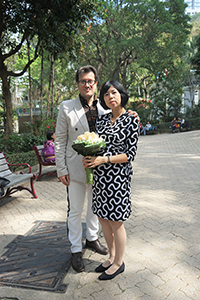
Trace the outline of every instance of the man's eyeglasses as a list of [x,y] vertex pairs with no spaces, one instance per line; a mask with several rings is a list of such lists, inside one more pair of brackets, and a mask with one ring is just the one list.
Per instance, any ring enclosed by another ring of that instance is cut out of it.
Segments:
[[89,81],[84,80],[81,80],[77,82],[81,85],[79,86],[86,86],[84,85],[89,84],[91,86],[92,86],[97,82],[94,80],[87,80]]

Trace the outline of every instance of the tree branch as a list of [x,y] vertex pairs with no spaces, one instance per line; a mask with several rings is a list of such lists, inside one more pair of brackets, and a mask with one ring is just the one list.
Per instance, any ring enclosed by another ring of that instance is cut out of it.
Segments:
[[18,73],[16,73],[12,71],[8,71],[7,74],[9,76],[18,77],[23,75],[27,70],[30,65],[37,59],[38,55],[38,50],[40,43],[40,39],[38,39],[38,42],[35,49],[34,58],[32,59],[27,63],[22,71]]
[[28,38],[28,30],[26,30],[23,35],[20,44],[19,44],[14,48],[16,49],[13,49],[8,53],[4,55],[3,55],[2,59],[3,57],[3,61],[4,61],[9,57],[15,54],[19,51],[22,46],[23,42]]

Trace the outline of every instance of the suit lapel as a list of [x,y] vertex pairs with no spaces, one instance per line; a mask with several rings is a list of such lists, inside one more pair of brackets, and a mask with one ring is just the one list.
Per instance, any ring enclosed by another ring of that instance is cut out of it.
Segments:
[[109,114],[107,113],[111,112],[111,109],[105,110],[100,104],[98,100],[97,106],[98,110],[98,114],[99,116],[105,114]]
[[76,115],[80,123],[83,128],[84,132],[87,131],[89,131],[89,127],[88,123],[85,113],[78,96],[74,101],[74,106],[73,108],[74,112]]

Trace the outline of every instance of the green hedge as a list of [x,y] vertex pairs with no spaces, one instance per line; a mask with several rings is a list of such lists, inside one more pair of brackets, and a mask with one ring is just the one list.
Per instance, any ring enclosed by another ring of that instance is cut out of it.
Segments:
[[[32,151],[27,152],[15,153],[10,154],[6,154],[7,161],[11,164],[26,163],[30,165],[32,167],[37,164],[38,164],[38,160],[36,155],[35,152],[35,151],[30,150]],[[21,170],[25,168],[24,166],[17,166],[15,167],[11,167],[11,169],[13,172]]]
[[[45,140],[45,137],[40,137],[30,134],[17,134],[15,133],[11,135],[6,137],[0,136],[0,151],[4,152],[9,163],[14,164],[22,163],[26,163],[30,165],[31,167],[37,164],[38,164],[38,162],[37,157],[35,153],[36,152],[31,149],[33,145],[42,145],[44,140]],[[11,170],[14,172],[19,170],[24,169],[23,165],[22,167],[11,167]]]
[[[171,124],[171,122],[168,122],[164,123],[158,123],[153,125],[158,127],[158,133],[169,133],[171,129],[169,128]],[[196,130],[200,129],[200,118],[194,118],[196,119],[192,118],[194,119],[185,119],[186,122],[190,122],[194,123],[192,125],[192,130]]]
[[[31,134],[13,134],[7,137],[0,136],[0,152],[2,151],[4,152],[9,163],[13,164],[20,163],[28,163],[31,167],[39,163],[38,162],[35,152],[31,150],[32,145],[42,145],[43,141],[47,138],[45,136],[41,137],[35,136]],[[158,133],[169,133],[170,131],[170,126],[171,122],[168,122],[164,123],[158,123],[153,125],[158,127]],[[195,130],[200,129],[200,118],[199,118],[187,119],[185,120],[193,123],[192,130]],[[24,168],[25,167],[12,167],[12,172],[17,171]]]
[[1,136],[0,137],[0,151],[3,151],[6,155],[9,154],[16,153],[27,152],[33,150],[30,148],[34,145],[42,145],[44,140],[47,138],[44,136],[37,136],[30,134],[18,134],[14,133],[14,134],[5,137]]

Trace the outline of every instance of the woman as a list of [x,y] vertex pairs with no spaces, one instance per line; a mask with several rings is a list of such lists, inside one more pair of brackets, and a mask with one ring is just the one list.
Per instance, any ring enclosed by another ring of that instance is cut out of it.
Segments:
[[54,148],[55,132],[53,130],[49,130],[47,133],[47,140],[43,142],[44,149],[43,147],[42,152],[42,153],[46,162],[55,162],[55,153]]
[[94,168],[93,199],[92,209],[94,214],[98,216],[109,251],[109,258],[102,264],[95,269],[96,272],[103,272],[99,277],[100,280],[109,280],[113,278],[124,271],[125,267],[123,260],[123,254],[125,249],[126,239],[126,234],[123,222],[129,218],[131,211],[131,198],[130,183],[132,171],[131,161],[133,161],[136,154],[138,137],[138,119],[132,115],[129,116],[124,107],[128,101],[128,95],[123,86],[118,81],[107,81],[103,86],[100,92],[100,101],[102,106],[106,109],[110,109],[113,111],[98,118],[96,124],[96,130],[100,137],[104,138],[106,142],[106,149],[103,150],[103,156],[91,157],[84,157],[83,162],[84,166],[90,168]]

